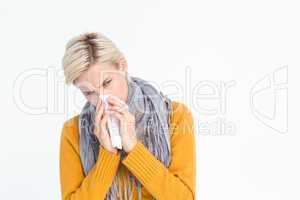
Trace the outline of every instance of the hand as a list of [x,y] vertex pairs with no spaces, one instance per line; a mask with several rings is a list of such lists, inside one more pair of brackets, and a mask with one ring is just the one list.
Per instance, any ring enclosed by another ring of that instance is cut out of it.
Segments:
[[115,154],[119,153],[118,152],[116,148],[112,147],[110,136],[107,130],[107,123],[109,115],[108,113],[104,113],[104,102],[100,101],[102,100],[100,98],[97,102],[96,106],[95,123],[95,128],[93,133],[94,133],[99,141],[102,147],[103,147],[107,150]]
[[120,133],[122,142],[122,146],[123,150],[127,153],[129,153],[137,143],[137,140],[135,128],[135,119],[134,115],[129,112],[128,107],[125,102],[121,101],[121,100],[114,96],[110,96],[106,99],[109,104],[108,105],[108,112],[114,116],[119,120],[120,120]]

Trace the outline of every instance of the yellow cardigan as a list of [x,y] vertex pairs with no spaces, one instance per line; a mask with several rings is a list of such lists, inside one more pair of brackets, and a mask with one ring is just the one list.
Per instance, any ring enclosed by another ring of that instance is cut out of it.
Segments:
[[[83,169],[80,161],[79,146],[78,121],[78,115],[66,121],[63,125],[60,141],[60,185],[62,200],[103,200],[111,185],[118,168],[126,168],[142,183],[142,199],[151,199],[152,196],[159,200],[189,200],[196,199],[195,195],[196,181],[196,157],[194,124],[191,111],[182,103],[172,100],[173,112],[170,118],[171,125],[170,129],[171,155],[171,163],[167,169],[140,141],[135,146],[126,156],[124,160],[120,161],[120,152],[114,154],[108,151],[104,148],[101,148],[98,155],[98,160],[89,172],[87,176],[84,176]],[[136,200],[138,194],[136,187],[132,194],[132,199]],[[124,188],[122,184],[126,175],[121,176],[122,192]]]

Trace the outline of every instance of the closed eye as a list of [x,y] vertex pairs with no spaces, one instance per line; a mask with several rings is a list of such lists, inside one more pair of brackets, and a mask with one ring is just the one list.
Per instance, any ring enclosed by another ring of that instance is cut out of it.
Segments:
[[111,81],[111,79],[109,80],[104,82],[103,85],[103,86],[107,86]]
[[93,91],[91,92],[92,91],[87,91],[89,92],[84,92],[85,95],[88,96],[96,92]]

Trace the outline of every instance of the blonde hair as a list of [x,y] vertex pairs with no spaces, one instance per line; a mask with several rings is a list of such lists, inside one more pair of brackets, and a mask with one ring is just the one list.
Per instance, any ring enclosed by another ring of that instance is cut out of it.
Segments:
[[97,32],[87,32],[82,34],[81,34],[70,39],[70,41],[65,45],[65,51],[62,62],[64,71],[65,79],[65,84],[74,84],[74,80],[79,77],[81,73],[87,70],[92,64],[97,63],[110,62],[115,65],[118,59],[124,55],[111,40],[101,33]]

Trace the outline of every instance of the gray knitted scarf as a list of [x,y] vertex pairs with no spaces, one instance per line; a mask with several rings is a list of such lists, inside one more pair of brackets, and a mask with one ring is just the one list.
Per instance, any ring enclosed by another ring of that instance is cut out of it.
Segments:
[[[129,111],[135,116],[137,140],[143,143],[144,146],[160,161],[167,167],[170,165],[171,159],[171,147],[169,138],[170,114],[172,111],[172,104],[170,99],[161,92],[159,91],[145,80],[137,77],[130,76],[127,73],[128,93],[128,97],[126,103],[129,107]],[[103,148],[96,137],[93,133],[93,130],[95,126],[95,106],[91,104],[87,101],[82,110],[79,116],[80,151],[80,159],[86,176],[97,160],[99,148]],[[142,200],[141,191],[141,184],[137,178],[127,169],[127,178],[132,184],[132,189],[130,188],[130,184],[126,185],[125,179],[123,179],[124,190],[124,194],[121,194],[120,165],[105,198],[107,200],[113,200],[117,199],[117,196],[122,200],[132,199],[132,190],[137,187],[138,193],[138,199]],[[126,152],[121,149],[121,161],[126,157]],[[116,181],[118,181],[119,188],[117,188]]]

